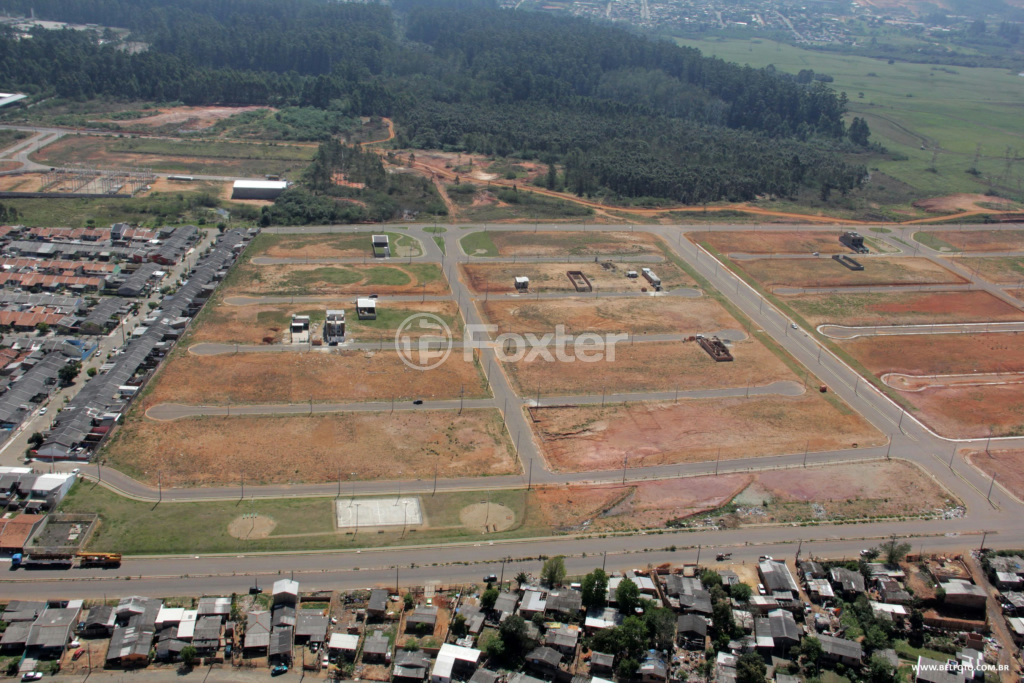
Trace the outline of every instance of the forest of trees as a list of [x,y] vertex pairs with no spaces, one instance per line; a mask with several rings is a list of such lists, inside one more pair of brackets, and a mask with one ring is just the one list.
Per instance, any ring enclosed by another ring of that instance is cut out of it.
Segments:
[[866,169],[845,159],[867,146],[866,124],[847,131],[843,121],[847,100],[821,82],[733,64],[619,28],[578,19],[496,9],[488,0],[398,0],[391,6],[317,0],[0,0],[0,9],[44,18],[127,28],[150,49],[134,54],[98,42],[90,32],[36,30],[30,40],[0,35],[0,88],[75,99],[99,97],[206,104],[301,106],[330,110],[341,116],[390,116],[398,123],[399,145],[517,156],[565,165],[566,186],[580,194],[609,193],[626,197],[660,197],[688,203],[750,199],[760,195],[793,196],[801,187],[846,192],[860,184]]

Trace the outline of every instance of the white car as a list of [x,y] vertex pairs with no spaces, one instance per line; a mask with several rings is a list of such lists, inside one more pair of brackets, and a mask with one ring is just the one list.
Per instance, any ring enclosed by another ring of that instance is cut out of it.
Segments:
[[48,409],[48,407],[42,407],[39,412],[39,415],[44,415],[47,413]]
[[21,680],[24,681],[38,681],[43,678],[43,674],[40,672],[27,672],[22,675]]

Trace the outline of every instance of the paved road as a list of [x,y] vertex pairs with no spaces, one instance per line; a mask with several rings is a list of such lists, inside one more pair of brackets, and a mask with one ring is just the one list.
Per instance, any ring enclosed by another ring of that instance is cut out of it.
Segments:
[[864,326],[847,326],[831,324],[820,325],[817,329],[821,334],[834,339],[850,339],[869,336],[894,336],[917,335],[950,334],[1014,333],[1024,331],[1024,322],[993,322],[987,323],[926,324],[920,325]]

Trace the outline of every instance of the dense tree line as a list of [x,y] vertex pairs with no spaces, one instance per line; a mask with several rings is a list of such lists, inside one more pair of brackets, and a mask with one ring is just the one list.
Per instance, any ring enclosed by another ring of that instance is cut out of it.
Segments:
[[[0,0],[0,8],[51,19],[126,27],[150,48],[136,55],[101,43],[89,32],[36,30],[29,40],[0,35],[0,87],[80,99],[101,96],[205,104],[300,106],[332,111],[339,117],[392,116],[399,125],[400,142],[419,147],[526,156],[564,165],[566,185],[581,195],[607,191],[626,197],[662,197],[689,203],[793,194],[802,186],[845,192],[861,183],[865,169],[845,162],[839,152],[864,148],[868,131],[857,126],[850,146],[843,120],[847,100],[816,80],[731,64],[673,44],[583,20],[496,9],[488,0],[400,0],[389,6],[307,0]],[[313,181],[324,188],[323,166],[314,165]]]

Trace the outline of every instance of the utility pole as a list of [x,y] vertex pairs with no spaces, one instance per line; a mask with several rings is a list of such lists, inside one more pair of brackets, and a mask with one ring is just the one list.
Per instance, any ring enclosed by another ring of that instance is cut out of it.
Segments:
[[985,541],[987,537],[987,531],[983,531],[983,537],[980,548],[979,547],[979,552],[983,552],[984,551]]
[[602,571],[605,571],[607,555],[607,551],[604,551],[603,554],[602,567]]
[[891,444],[892,446],[893,435],[890,435],[889,443],[888,444],[886,456],[886,460],[888,461],[890,460]]
[[528,492],[532,487],[532,468],[534,459],[531,457],[529,466],[528,485]]
[[803,467],[806,468],[807,458],[809,447],[809,439],[805,444],[805,451],[803,461]]
[[697,557],[695,565],[696,569],[700,570],[699,569],[699,562],[701,551],[702,546],[698,544],[698,550]]
[[989,490],[988,489],[987,499],[990,503],[991,501],[991,494],[994,487],[994,485],[996,477],[995,473],[993,472]]
[[245,500],[244,499],[244,470],[241,474],[241,499]]
[[625,485],[626,481],[626,469],[628,461],[628,456],[624,456],[623,469],[623,473],[622,484]]
[[158,490],[159,494],[158,503],[162,502],[162,472],[158,472]]
[[433,487],[432,496],[436,495],[438,473],[439,463],[439,453],[435,461],[435,471]]
[[949,463],[949,469],[952,470],[953,461],[955,457],[957,449],[957,446],[954,442],[953,450]]
[[719,446],[716,459],[715,476],[717,476],[718,475],[718,471],[720,459],[721,448]]

